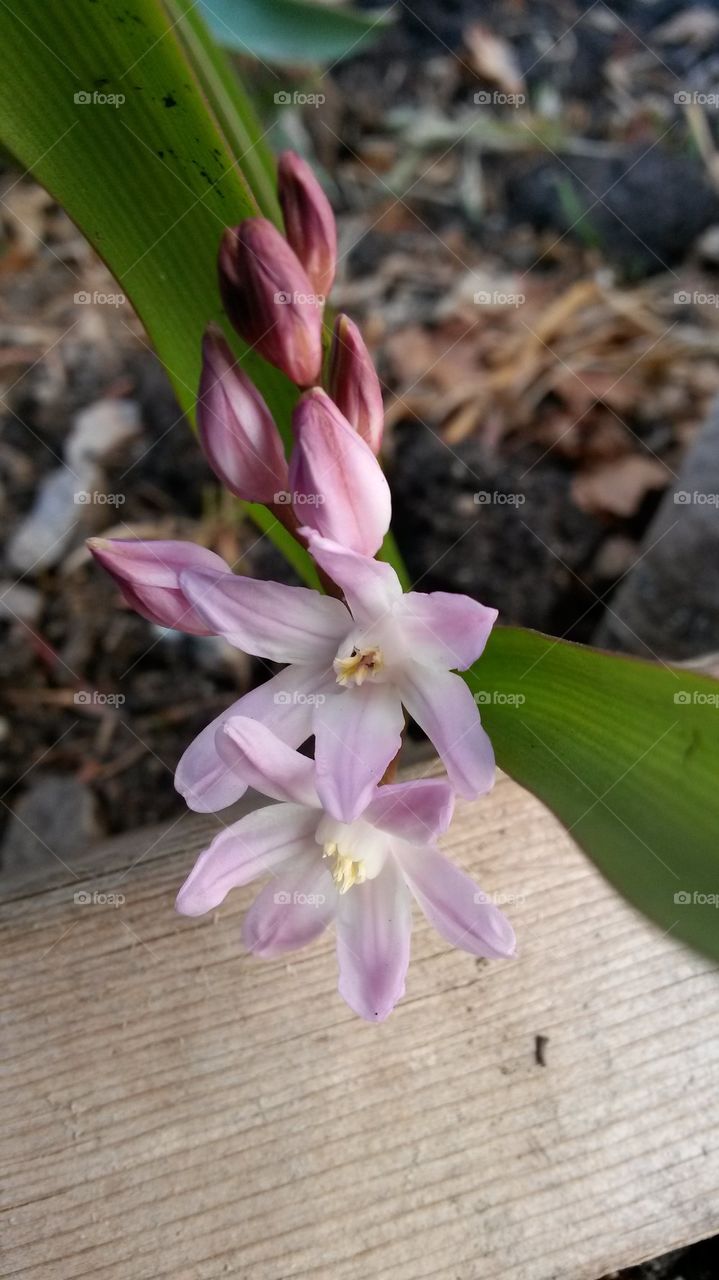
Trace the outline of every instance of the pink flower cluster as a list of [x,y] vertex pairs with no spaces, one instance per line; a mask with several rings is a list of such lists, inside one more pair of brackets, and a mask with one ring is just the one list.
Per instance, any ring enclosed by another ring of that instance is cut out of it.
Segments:
[[[445,940],[476,955],[501,958],[514,954],[514,932],[500,910],[435,847],[451,818],[455,792],[470,799],[489,790],[495,777],[493,751],[467,684],[458,674],[481,656],[497,613],[464,595],[404,591],[391,565],[375,558],[391,522],[390,492],[376,456],[382,440],[382,399],[379,381],[358,329],[345,315],[336,320],[323,390],[323,307],[336,270],[336,233],[331,207],[307,165],[290,152],[279,159],[279,190],[286,236],[263,218],[250,218],[224,235],[219,254],[220,290],[227,315],[243,339],[301,389],[293,414],[293,448],[288,462],[273,415],[217,330],[210,329],[204,339],[198,418],[202,449],[224,486],[243,499],[265,503],[311,552],[329,593],[238,576],[218,555],[198,545],[164,541],[91,540],[91,550],[135,609],[153,622],[198,635],[221,635],[245,652],[284,665],[279,673],[234,703],[202,732],[180,759],[175,784],[192,810],[221,811],[251,787],[279,803],[258,809],[225,828],[201,856],[177,897],[177,910],[195,916],[216,908],[231,888],[267,874],[271,877],[244,920],[244,940],[254,954],[273,957],[306,944],[335,922],[341,995],[362,1018],[381,1021],[402,995],[409,956],[411,897]],[[423,729],[445,764],[447,779],[387,782],[402,745],[406,711]],[[314,760],[297,750],[312,737]]]

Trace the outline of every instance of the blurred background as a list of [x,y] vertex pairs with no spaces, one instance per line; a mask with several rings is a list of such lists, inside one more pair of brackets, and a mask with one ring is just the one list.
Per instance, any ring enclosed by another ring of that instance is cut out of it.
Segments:
[[[713,668],[719,618],[719,426],[712,414],[719,383],[719,4],[675,1],[412,0],[412,5],[334,7],[320,18],[300,0],[245,4],[240,28],[235,0],[215,0],[206,14],[253,90],[275,152],[291,145],[313,164],[337,210],[341,261],[332,303],[358,320],[380,368],[387,411],[386,464],[393,488],[397,539],[419,588],[465,591],[500,609],[500,619],[579,641]],[[0,715],[0,844],[5,868],[80,849],[97,837],[179,814],[172,771],[187,742],[233,697],[267,674],[223,642],[165,632],[133,614],[89,559],[83,542],[90,534],[194,539],[248,572],[291,580],[285,564],[217,488],[131,306],[92,250],[54,202],[4,156],[0,174],[0,469],[2,704]]]

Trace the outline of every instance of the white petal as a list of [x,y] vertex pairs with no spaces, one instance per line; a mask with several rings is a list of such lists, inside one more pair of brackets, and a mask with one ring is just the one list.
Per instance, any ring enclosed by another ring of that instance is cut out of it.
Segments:
[[313,761],[290,747],[266,726],[250,718],[233,716],[227,719],[218,733],[216,742],[218,753],[226,764],[244,778],[247,784],[263,794],[277,800],[298,803],[309,807],[320,808],[314,780],[315,769]]
[[487,792],[493,784],[495,775],[494,755],[491,743],[481,724],[478,708],[466,683],[460,676],[449,672],[412,663],[407,665],[402,675],[400,687],[402,699],[409,713],[424,731],[441,757],[452,785],[461,796],[470,799]]
[[232,574],[219,576],[203,572],[189,571],[180,575],[180,586],[196,611],[214,631],[245,652],[279,662],[331,663],[338,645],[352,627],[352,621],[345,606],[338,600],[311,589],[257,580]]
[[411,592],[404,596],[398,622],[414,658],[421,663],[446,669],[466,669],[481,656],[497,616],[497,609],[486,607],[466,595],[442,592],[428,594]]
[[317,823],[317,813],[299,805],[279,804],[261,808],[247,815],[218,834],[209,847],[200,856],[177,896],[176,908],[181,914],[196,916],[216,908],[233,887],[244,885],[288,860],[312,851]]
[[413,847],[398,841],[394,847],[395,854],[412,891],[426,917],[440,935],[457,948],[488,958],[509,958],[515,953],[515,932],[505,915],[491,902],[470,877],[432,846]]
[[[315,700],[327,679],[326,669],[298,665],[286,667],[276,675],[238,700],[211,722],[189,746],[179,761],[175,777],[175,786],[191,809],[198,812],[216,812],[233,803],[242,796],[247,788],[245,779],[226,765],[217,751],[216,735],[228,719],[234,716],[245,716],[261,722],[278,734],[289,746],[298,747],[311,735]],[[332,674],[332,689],[336,685]]]
[[243,940],[247,948],[258,956],[271,957],[301,948],[319,936],[335,916],[337,901],[337,891],[317,846],[316,851],[309,853],[291,864],[265,886],[248,912],[243,923]]
[[339,969],[339,994],[359,1016],[371,1021],[380,1021],[387,1017],[404,993],[410,950],[411,924],[410,897],[393,858],[388,858],[380,874],[374,879],[353,887],[339,898],[337,921],[337,950]]
[[317,790],[324,807],[333,817],[350,824],[363,813],[388,765],[400,749],[404,720],[399,695],[392,685],[367,682],[363,686],[345,689],[327,697],[325,703],[317,707],[314,721],[316,778]]
[[339,544],[317,534],[311,528],[305,527],[299,531],[307,539],[312,556],[327,574],[342,590],[355,620],[362,625],[370,625],[391,614],[402,597],[402,588],[394,569],[388,564],[348,550]]

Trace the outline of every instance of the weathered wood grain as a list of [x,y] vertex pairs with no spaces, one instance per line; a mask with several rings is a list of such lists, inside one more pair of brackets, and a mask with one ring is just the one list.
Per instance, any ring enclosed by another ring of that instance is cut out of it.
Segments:
[[[5,1060],[2,1085],[4,1244],[2,1275],[34,1280],[213,1280],[228,1276],[263,1280],[588,1280],[719,1229],[718,984],[715,968],[644,923],[607,887],[540,804],[503,777],[490,799],[460,809],[451,833],[451,854],[491,892],[506,895],[522,952],[515,962],[487,964],[448,949],[418,917],[406,998],[386,1024],[370,1027],[352,1016],[336,994],[332,937],[285,962],[255,962],[240,950],[239,923],[253,890],[237,891],[212,919],[187,921],[173,915],[173,896],[213,822],[185,818],[163,837],[152,831],[99,848],[78,876],[60,866],[50,885],[9,886],[3,914]],[[121,907],[74,902],[81,890],[125,894]],[[547,1036],[544,1067],[536,1059],[536,1036]]]

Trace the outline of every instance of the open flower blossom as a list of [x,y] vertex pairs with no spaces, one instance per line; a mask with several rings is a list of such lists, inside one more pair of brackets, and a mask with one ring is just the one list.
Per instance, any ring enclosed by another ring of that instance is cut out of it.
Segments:
[[[392,566],[355,553],[305,528],[314,559],[343,591],[347,604],[309,590],[191,567],[179,574],[180,593],[209,628],[252,655],[291,665],[236,705],[229,714],[244,714],[277,725],[278,698],[285,713],[278,732],[294,747],[314,733],[318,791],[326,808],[338,819],[351,823],[363,811],[373,790],[400,749],[404,724],[403,705],[435,745],[457,793],[469,798],[488,791],[494,780],[494,754],[469,687],[451,668],[465,669],[481,655],[497,613],[466,596],[443,593],[404,593]],[[213,732],[207,729],[187,751],[178,766],[176,784],[192,809],[217,808],[219,772],[222,792],[228,804],[245,790],[238,771],[235,788],[219,766]]]
[[368,792],[367,802],[351,823],[339,821],[323,807],[314,762],[287,746],[266,727],[240,716],[228,719],[218,731],[218,750],[230,769],[238,768],[260,792],[280,803],[256,810],[223,830],[200,856],[177,896],[177,911],[194,917],[217,908],[230,890],[268,874],[272,877],[245,916],[242,936],[248,949],[261,957],[276,957],[315,940],[333,920],[336,926],[340,994],[355,1012],[371,1022],[385,1019],[404,992],[410,949],[412,895],[437,932],[453,945],[479,957],[506,958],[514,954],[515,940],[510,922],[465,873],[446,859],[434,843],[448,827],[454,806],[451,788],[441,779],[425,779],[381,786]]
[[[182,542],[90,539],[90,548],[136,610],[154,623],[198,635],[218,635],[255,657],[283,665],[278,673],[239,699],[201,732],[180,759],[174,782],[190,808],[209,813],[226,808],[253,786],[281,803],[249,815],[223,832],[201,856],[178,897],[178,910],[194,916],[215,907],[230,889],[269,871],[276,879],[262,891],[244,921],[245,942],[257,954],[276,955],[306,943],[336,921],[341,995],[365,1019],[383,1019],[402,995],[409,953],[411,894],[443,937],[478,956],[512,955],[515,939],[507,921],[433,845],[450,820],[454,791],[469,799],[488,791],[494,781],[494,755],[469,686],[458,674],[480,658],[497,616],[496,610],[458,594],[405,592],[392,566],[375,559],[390,526],[392,496],[376,456],[382,441],[383,413],[380,383],[358,329],[346,316],[337,317],[325,391],[318,383],[321,375],[323,296],[335,277],[336,238],[330,206],[306,164],[287,153],[280,164],[279,190],[287,238],[263,218],[250,218],[223,236],[219,257],[220,288],[227,316],[245,341],[286,374],[301,392],[293,410],[290,459],[270,409],[217,329],[206,331],[197,415],[202,449],[224,486],[244,500],[265,503],[312,555],[331,594],[237,575],[216,553]],[[445,765],[449,781],[385,782],[401,748],[406,712],[425,731]],[[314,737],[314,761],[295,750]]]

